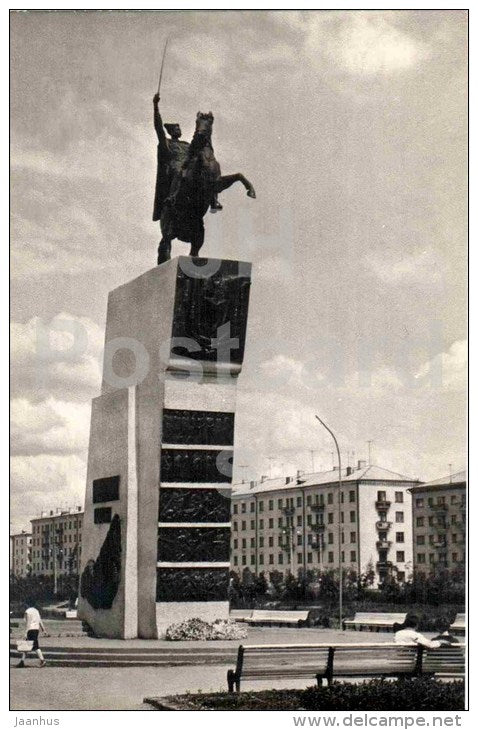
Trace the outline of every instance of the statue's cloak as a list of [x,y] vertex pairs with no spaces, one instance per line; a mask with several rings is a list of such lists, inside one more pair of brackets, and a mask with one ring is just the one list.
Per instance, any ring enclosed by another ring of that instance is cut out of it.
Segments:
[[153,214],[153,221],[160,221],[164,201],[168,197],[174,173],[181,167],[189,148],[189,143],[177,140],[171,145],[172,140],[167,139],[167,150],[159,143],[157,147],[157,168]]

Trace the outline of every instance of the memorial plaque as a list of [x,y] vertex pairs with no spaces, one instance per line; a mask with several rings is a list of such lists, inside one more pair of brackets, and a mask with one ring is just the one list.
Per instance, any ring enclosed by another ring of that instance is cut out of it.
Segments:
[[226,494],[222,493],[220,489],[214,488],[209,489],[205,488],[197,489],[162,487],[160,491],[159,510],[159,522],[230,522],[230,490],[228,489]]
[[161,528],[158,537],[158,562],[225,562],[229,561],[230,528],[184,527],[170,528]]
[[[236,364],[242,364],[244,353],[250,284],[249,268],[237,261],[222,260],[214,273],[208,274],[210,260],[202,258],[194,258],[190,265],[194,267],[193,276],[178,266],[172,337],[188,338],[199,346],[194,352],[187,347],[177,346],[172,347],[171,354],[196,360],[222,362],[221,343],[214,340],[223,336],[228,340],[237,338],[237,346],[227,351],[227,361]],[[204,264],[205,276],[201,278],[197,273]],[[229,328],[227,332],[217,331],[225,325]]]
[[119,488],[120,476],[112,476],[109,477],[93,480],[93,495],[92,499],[93,503],[97,503],[115,501],[119,499]]
[[234,413],[164,409],[163,414],[163,428],[162,439],[163,443],[177,444],[204,445],[233,445],[234,429]]
[[227,601],[228,594],[229,572],[227,568],[157,568],[157,591],[156,598],[157,602],[216,601]]
[[163,449],[161,457],[161,482],[196,482],[200,483],[215,482],[232,482],[233,450],[167,449]]
[[94,524],[110,523],[112,520],[112,511],[111,507],[105,507],[99,508],[94,509]]

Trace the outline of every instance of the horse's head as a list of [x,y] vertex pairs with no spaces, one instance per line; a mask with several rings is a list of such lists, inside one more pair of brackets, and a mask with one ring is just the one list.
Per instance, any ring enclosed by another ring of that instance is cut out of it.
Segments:
[[195,130],[196,134],[201,135],[208,138],[211,137],[214,118],[212,112],[209,112],[206,114],[198,111],[196,119],[196,128]]

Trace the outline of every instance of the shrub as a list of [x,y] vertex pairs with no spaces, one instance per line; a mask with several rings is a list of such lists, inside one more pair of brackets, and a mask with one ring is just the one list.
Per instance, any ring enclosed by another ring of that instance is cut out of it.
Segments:
[[232,621],[219,619],[211,623],[206,622],[199,618],[192,618],[181,623],[173,624],[167,628],[165,636],[166,640],[173,641],[189,641],[212,640],[235,640],[247,638],[247,631],[245,627],[239,625]]
[[444,682],[428,678],[415,678],[396,681],[384,681],[380,679],[376,679],[359,684],[342,683],[323,688],[312,687],[305,690],[302,696],[302,708],[309,710],[349,710],[353,711],[366,710],[404,710],[416,711],[431,710],[435,711],[444,710],[464,710],[464,681]]

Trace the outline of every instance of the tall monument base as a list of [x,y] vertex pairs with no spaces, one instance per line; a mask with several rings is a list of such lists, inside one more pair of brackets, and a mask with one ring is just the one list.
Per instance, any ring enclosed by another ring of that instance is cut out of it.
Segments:
[[195,616],[209,621],[228,616],[230,512],[236,384],[244,356],[251,264],[236,261],[180,257],[163,264],[109,293],[101,396],[93,399],[89,447],[78,614],[100,636],[123,638],[161,638],[169,625]]

